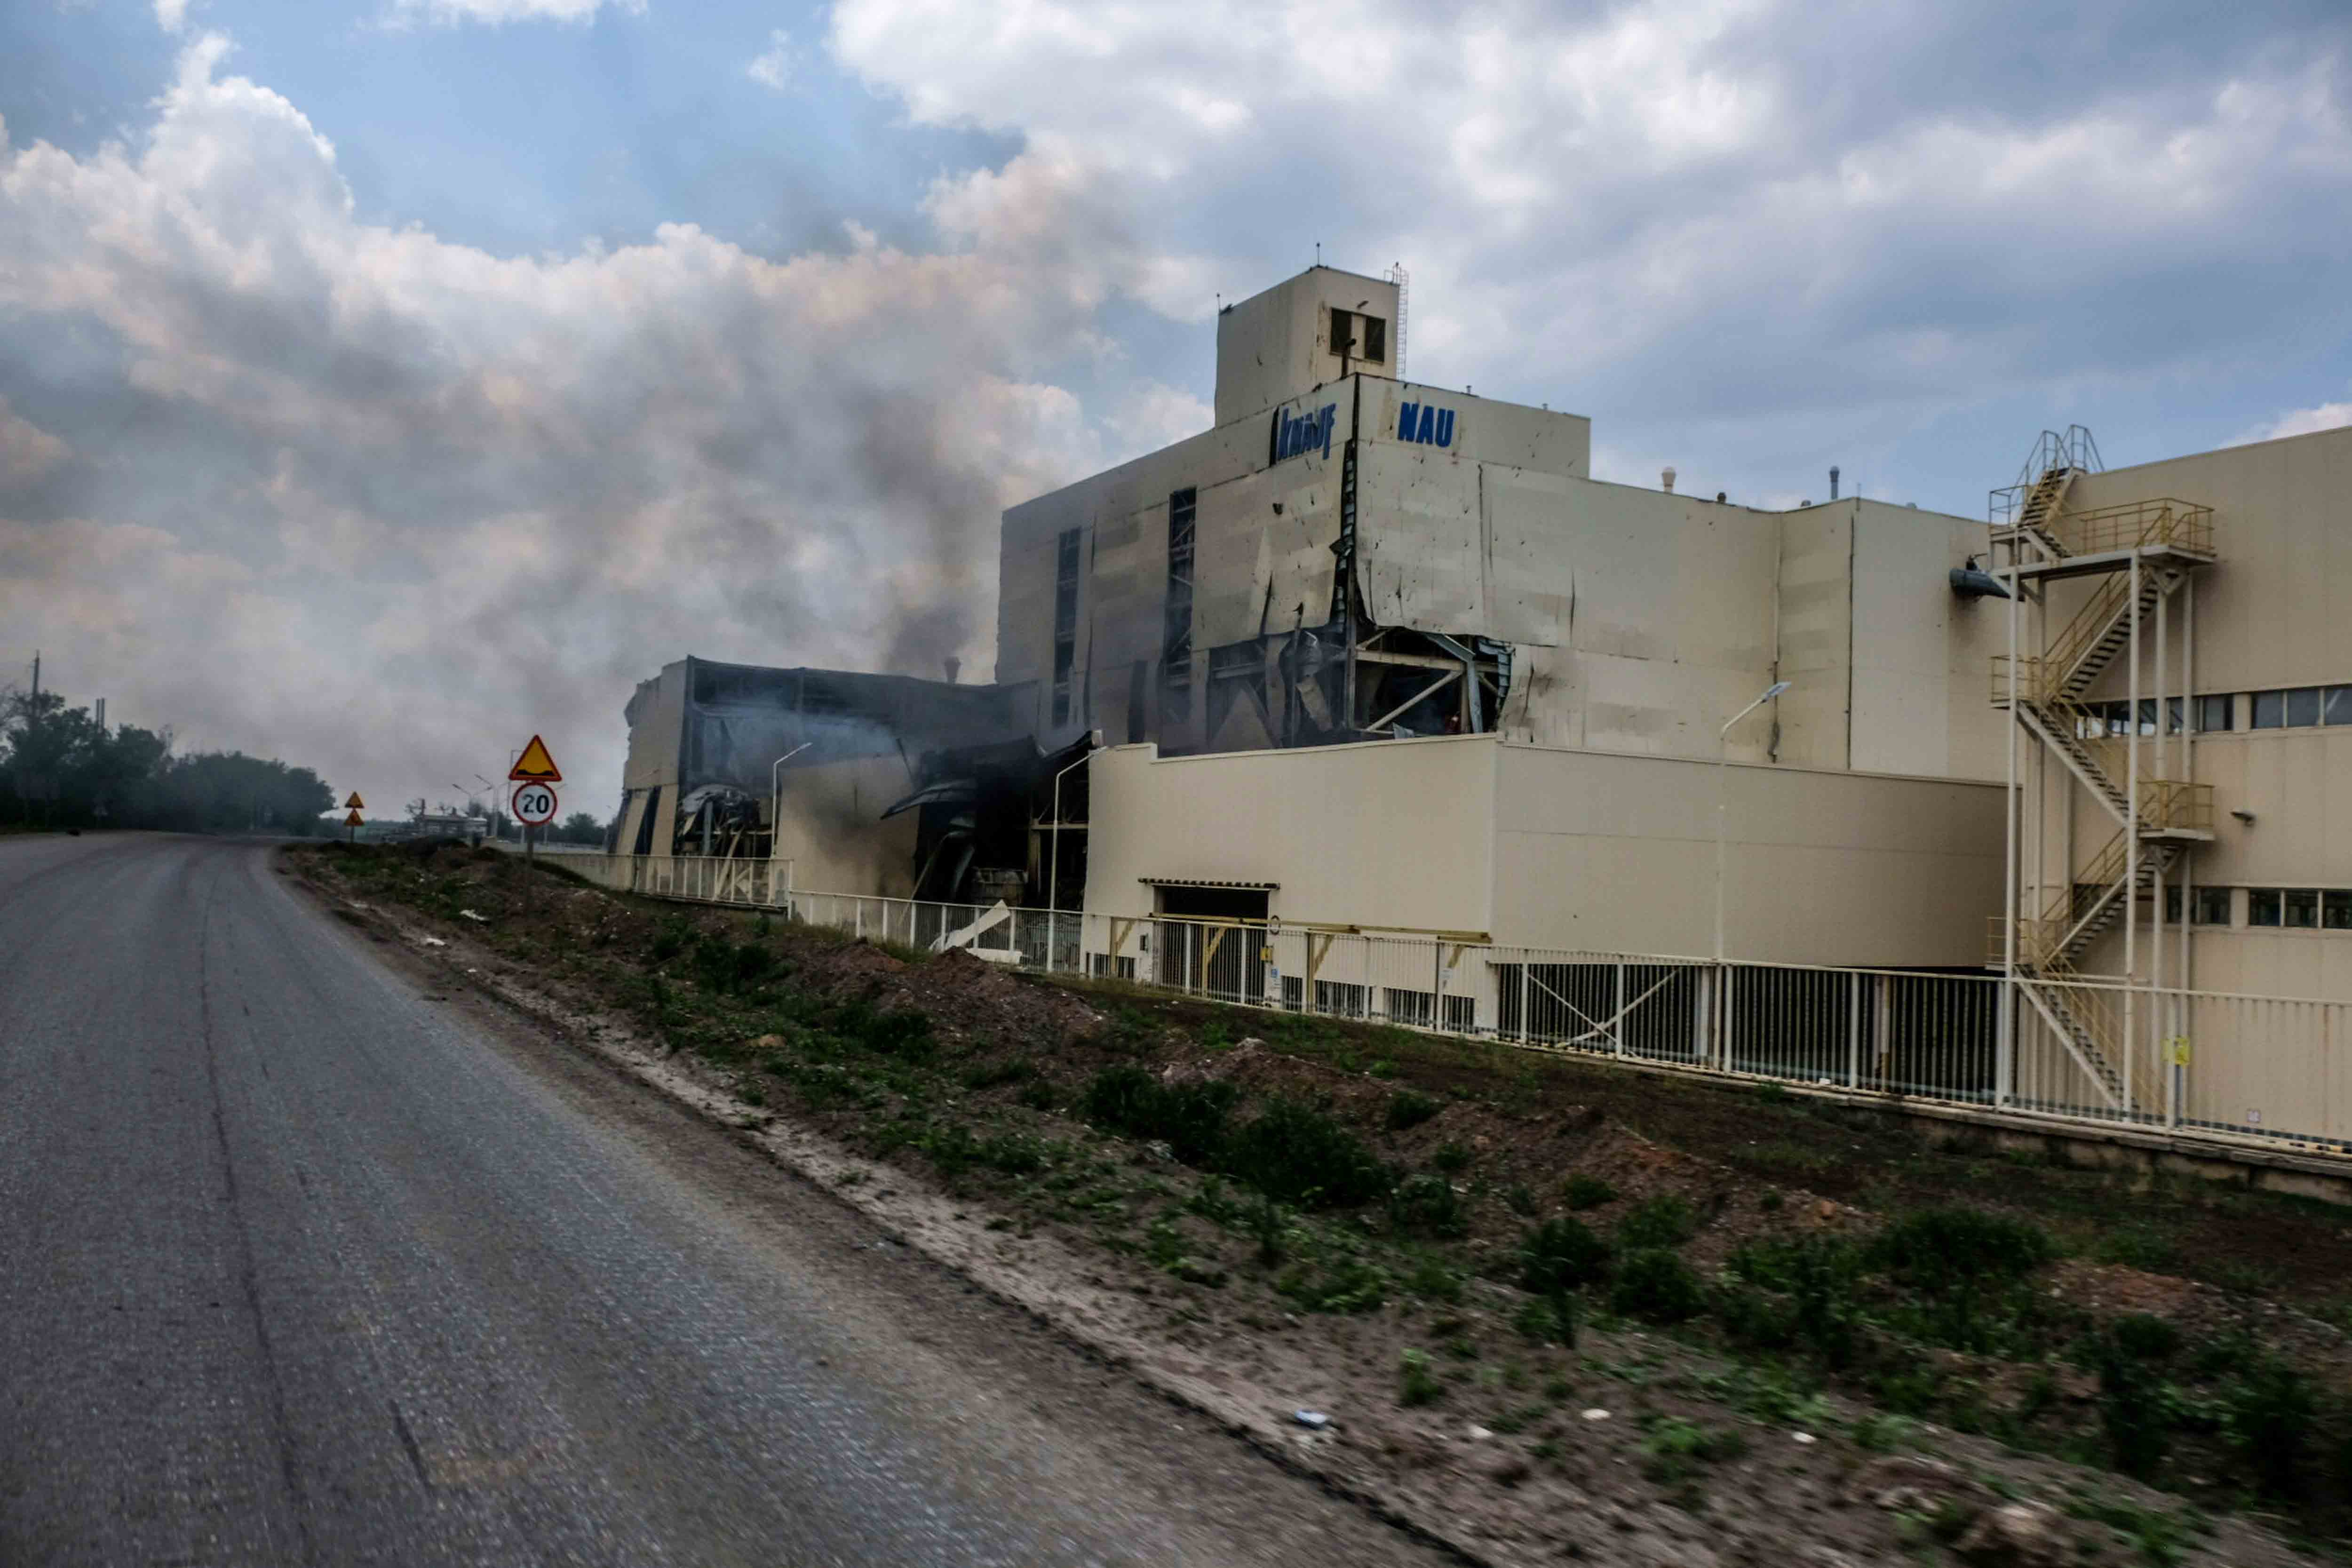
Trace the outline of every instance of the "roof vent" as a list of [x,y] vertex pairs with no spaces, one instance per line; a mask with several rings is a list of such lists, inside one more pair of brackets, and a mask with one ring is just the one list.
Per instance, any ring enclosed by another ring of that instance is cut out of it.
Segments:
[[1676,470],[1672,467],[1666,467],[1662,471],[1662,487],[1664,492],[1671,494],[1674,490],[1676,478]]

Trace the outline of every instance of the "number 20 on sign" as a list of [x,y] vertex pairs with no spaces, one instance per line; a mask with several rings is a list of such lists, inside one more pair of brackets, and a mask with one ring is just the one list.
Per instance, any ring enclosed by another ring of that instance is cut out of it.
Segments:
[[558,798],[554,790],[544,784],[524,784],[515,791],[512,799],[512,813],[519,821],[530,826],[544,826],[552,821],[558,809]]

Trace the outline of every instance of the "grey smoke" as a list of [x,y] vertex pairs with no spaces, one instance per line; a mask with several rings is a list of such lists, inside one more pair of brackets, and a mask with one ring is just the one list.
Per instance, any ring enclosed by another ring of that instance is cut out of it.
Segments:
[[1029,178],[942,194],[947,253],[922,257],[872,245],[770,263],[692,228],[667,228],[637,246],[564,258],[506,258],[356,222],[328,152],[291,104],[227,72],[214,44],[197,43],[142,142],[76,159],[49,146],[0,147],[0,394],[15,419],[66,457],[0,464],[0,625],[48,647],[63,689],[112,695],[121,718],[175,724],[188,742],[276,752],[389,800],[490,772],[533,730],[546,734],[569,774],[565,807],[609,813],[618,784],[623,706],[635,681],[685,653],[749,663],[828,665],[936,677],[947,657],[987,667],[999,510],[1100,461],[1093,435],[1052,373],[1075,355],[1132,254],[1085,182]]

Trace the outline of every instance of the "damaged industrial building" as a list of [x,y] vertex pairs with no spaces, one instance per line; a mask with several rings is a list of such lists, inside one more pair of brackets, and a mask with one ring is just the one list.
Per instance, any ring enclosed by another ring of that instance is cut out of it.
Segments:
[[[1088,753],[1084,742],[1045,752],[1027,722],[1028,695],[1023,689],[843,671],[740,666],[688,657],[640,685],[625,710],[630,731],[625,800],[608,847],[628,856],[684,856],[771,862],[788,868],[793,884],[945,902],[1024,902],[1044,876],[1034,848],[1040,790],[1050,807],[1053,781]],[[1083,775],[1067,795],[1083,810]]]
[[[678,661],[631,701],[627,805],[612,848],[641,861],[758,868],[768,889],[1051,912],[1045,961],[1264,1002],[1526,1038],[1627,1040],[1635,1009],[1702,1058],[1735,1061],[1734,1038],[1794,1026],[1843,1041],[1822,1071],[1863,1082],[1865,1046],[1902,1036],[1893,971],[1948,984],[1931,1037],[1957,1062],[1911,1085],[2111,1113],[2260,1128],[2267,1106],[2352,1131],[2352,1079],[2307,1049],[2188,1061],[2199,986],[2236,1008],[2267,998],[2352,998],[2352,840],[2330,805],[2352,783],[2352,430],[2333,430],[2109,470],[2084,429],[2045,434],[1979,520],[1838,493],[1782,509],[1591,478],[1589,420],[1407,379],[1404,279],[1316,268],[1219,313],[1213,427],[1003,513],[994,679],[989,684]],[[1370,954],[1376,939],[1414,942],[1410,974]]]
[[[1202,914],[1461,933],[1525,944],[1704,952],[1717,758],[1727,755],[1736,872],[1728,924],[1741,952],[1831,961],[1958,966],[1982,962],[1982,916],[2000,901],[2001,718],[1983,703],[1981,669],[2002,622],[1949,583],[1987,551],[1984,523],[1856,498],[1781,511],[1590,479],[1590,420],[1405,380],[1402,282],[1318,267],[1219,314],[1213,428],[1008,510],[1003,518],[993,684],[679,662],[643,687],[630,706],[629,799],[613,847],[625,854],[754,857],[786,863],[795,888],[1138,915]],[[1721,724],[1776,681],[1786,689],[1723,738]]]

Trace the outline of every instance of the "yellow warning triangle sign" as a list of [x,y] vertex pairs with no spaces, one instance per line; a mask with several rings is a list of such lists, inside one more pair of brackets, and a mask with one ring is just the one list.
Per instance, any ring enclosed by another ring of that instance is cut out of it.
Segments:
[[516,781],[552,783],[562,781],[561,773],[541,737],[535,733],[510,770],[509,780]]
[[345,826],[354,827],[363,825],[359,810],[352,808],[345,819]]
[[354,790],[344,804],[347,809],[356,812],[363,807],[363,802],[358,793]]

